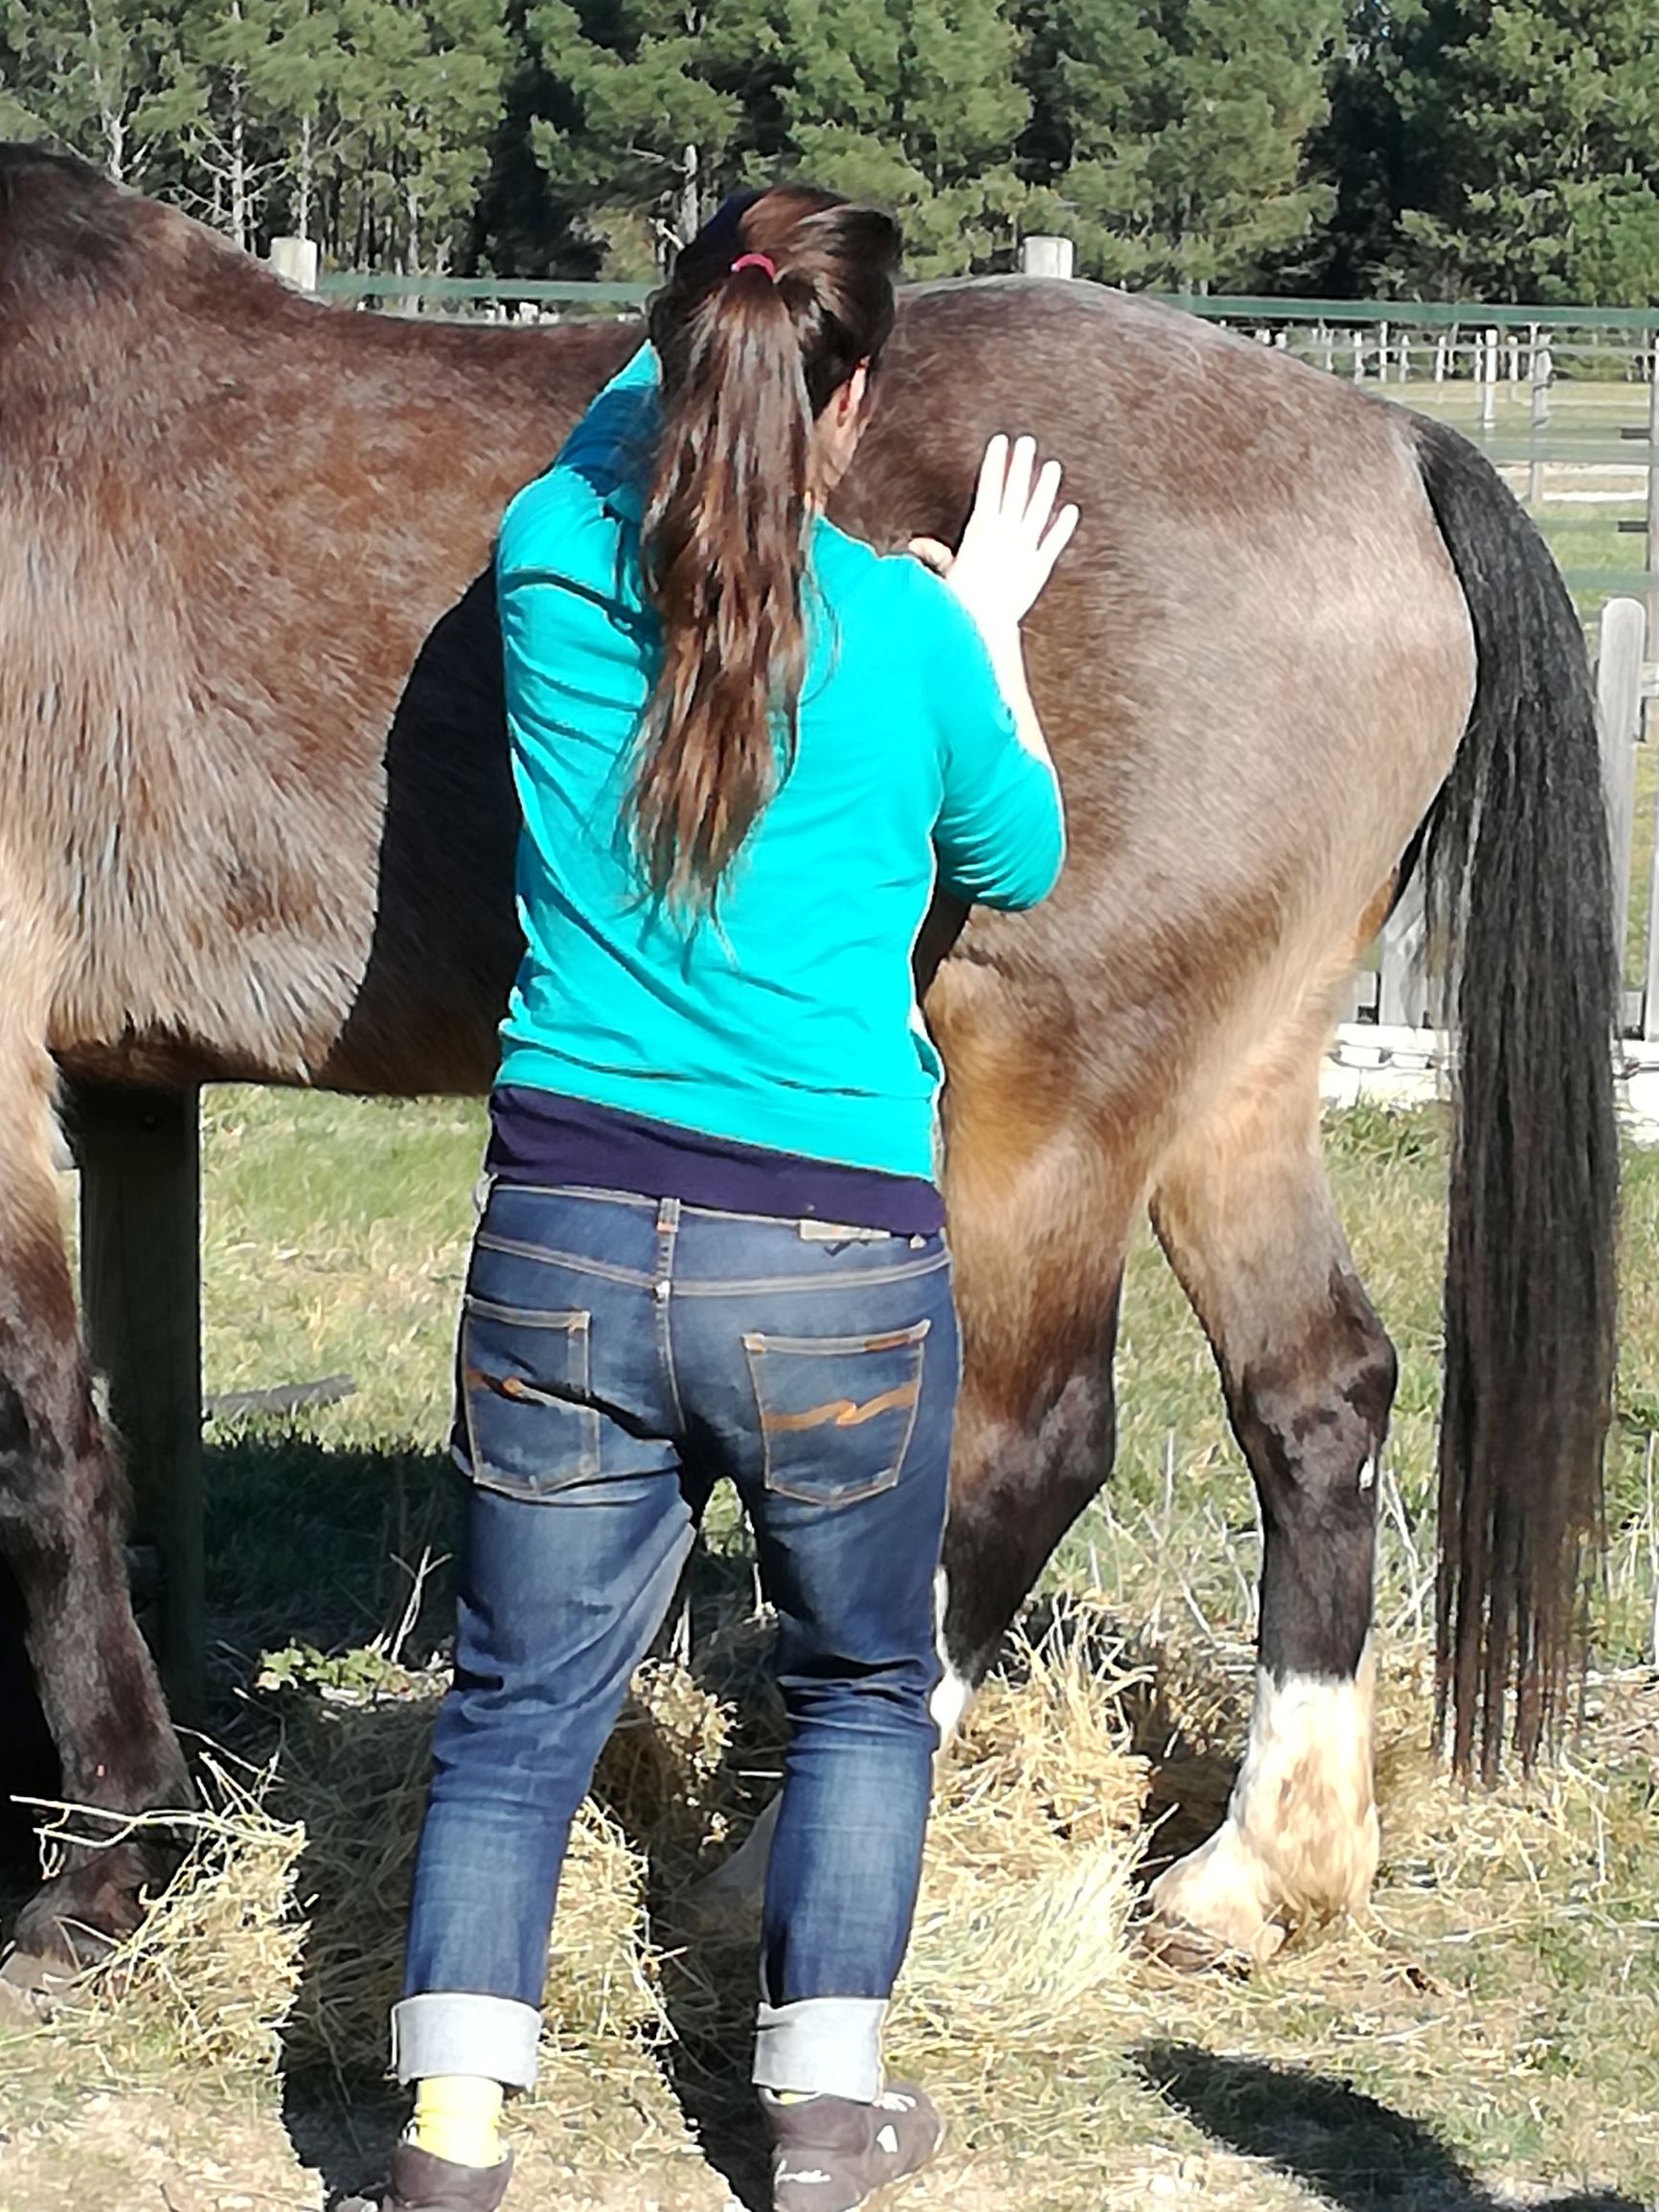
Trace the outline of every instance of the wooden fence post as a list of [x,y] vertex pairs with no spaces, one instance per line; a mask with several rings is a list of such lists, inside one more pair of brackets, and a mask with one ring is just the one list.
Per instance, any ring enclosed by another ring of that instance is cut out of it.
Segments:
[[1481,378],[1481,429],[1489,434],[1495,426],[1495,408],[1499,348],[1499,333],[1495,328],[1489,328],[1478,349],[1479,371]]
[[[1534,444],[1548,425],[1550,417],[1550,386],[1553,375],[1553,362],[1550,348],[1538,345],[1534,347],[1532,357],[1531,430]],[[1543,462],[1535,455],[1529,463],[1528,499],[1531,504],[1541,500],[1543,484]]]
[[205,1609],[201,1458],[200,1266],[198,1093],[85,1084],[74,1090],[72,1120],[80,1169],[80,1270],[83,1323],[92,1361],[107,1378],[111,1417],[122,1440],[134,1499],[136,1537],[157,1547],[160,1560],[160,1665],[175,1719],[199,1721],[205,1701]]
[[319,270],[319,248],[316,241],[307,238],[283,236],[273,238],[270,244],[269,264],[275,274],[300,288],[313,292],[317,289]]
[[1072,239],[1055,235],[1034,234],[1021,239],[1019,253],[1020,270],[1022,274],[1068,279],[1074,275],[1075,248]]
[[1607,601],[1601,611],[1596,679],[1602,759],[1613,872],[1614,933],[1622,978],[1626,942],[1634,809],[1635,741],[1639,723],[1647,614],[1640,601],[1616,597]]
[[1654,582],[1648,592],[1647,606],[1649,634],[1659,636],[1659,340],[1654,340],[1649,353],[1648,463],[1647,478],[1646,527],[1646,571]]
[[1420,1028],[1434,1021],[1427,967],[1427,936],[1422,870],[1415,869],[1398,904],[1380,932],[1376,1019],[1379,1026]]

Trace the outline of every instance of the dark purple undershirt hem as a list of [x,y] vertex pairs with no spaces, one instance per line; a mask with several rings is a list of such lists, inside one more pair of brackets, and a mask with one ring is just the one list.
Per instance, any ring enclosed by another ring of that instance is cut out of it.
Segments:
[[635,1114],[524,1085],[503,1085],[492,1093],[486,1172],[507,1183],[623,1191],[728,1212],[789,1220],[809,1219],[905,1235],[930,1235],[944,1226],[943,1197],[932,1182],[742,1145]]

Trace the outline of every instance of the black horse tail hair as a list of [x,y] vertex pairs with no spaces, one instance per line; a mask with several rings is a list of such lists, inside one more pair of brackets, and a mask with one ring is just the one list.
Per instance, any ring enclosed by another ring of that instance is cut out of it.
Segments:
[[1477,693],[1456,760],[1430,813],[1424,856],[1428,916],[1457,1041],[1444,1312],[1444,1381],[1440,1449],[1437,1722],[1443,1738],[1449,1715],[1454,1767],[1494,1778],[1510,1729],[1524,1767],[1554,1738],[1568,1701],[1586,1572],[1602,1534],[1602,1461],[1612,1399],[1618,1159],[1611,1060],[1621,988],[1612,917],[1612,873],[1593,685],[1579,619],[1543,541],[1482,456],[1457,433],[1426,420],[1415,426],[1421,481],[1469,608],[1477,655]]

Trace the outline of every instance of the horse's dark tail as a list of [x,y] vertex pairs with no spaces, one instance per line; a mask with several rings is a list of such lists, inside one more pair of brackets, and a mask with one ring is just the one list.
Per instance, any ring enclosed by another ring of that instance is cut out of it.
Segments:
[[1430,928],[1444,959],[1449,1024],[1459,1035],[1444,1306],[1444,1386],[1440,1459],[1440,1577],[1437,1607],[1439,1723],[1451,1717],[1454,1764],[1496,1774],[1512,1686],[1514,1745],[1530,1766],[1564,1708],[1586,1555],[1601,1535],[1602,1457],[1611,1399],[1615,1322],[1615,1218],[1618,1169],[1611,1054],[1619,1000],[1607,826],[1591,677],[1579,618],[1545,544],[1484,459],[1456,433],[1425,421],[1416,430],[1422,482],[1470,609],[1478,658],[1477,695],[1457,758],[1429,820],[1425,860]]

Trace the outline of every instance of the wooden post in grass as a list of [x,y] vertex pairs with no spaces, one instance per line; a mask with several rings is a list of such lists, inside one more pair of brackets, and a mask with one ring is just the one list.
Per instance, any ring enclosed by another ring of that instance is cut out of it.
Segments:
[[1647,909],[1648,925],[1642,1015],[1640,1033],[1645,1041],[1659,1041],[1659,794],[1655,794],[1654,822],[1655,842],[1649,865]]
[[1649,636],[1659,636],[1659,338],[1650,345],[1649,361],[1648,440],[1646,513],[1646,571],[1653,581],[1648,589],[1647,606]]
[[1019,263],[1021,274],[1067,279],[1074,277],[1075,246],[1071,239],[1056,235],[1033,234],[1020,239]]
[[1550,419],[1550,388],[1553,373],[1552,353],[1547,345],[1534,345],[1532,355],[1531,430],[1534,451],[1529,465],[1528,502],[1535,505],[1542,497],[1542,475],[1543,462],[1537,446]]
[[273,238],[270,243],[269,264],[276,274],[299,288],[312,292],[317,291],[319,269],[319,248],[316,241],[307,238],[284,236]]
[[80,1273],[83,1324],[93,1364],[107,1377],[110,1413],[125,1452],[135,1507],[135,1536],[160,1554],[159,1660],[174,1718],[198,1722],[205,1699],[205,1616],[201,1448],[200,1265],[198,1094],[121,1085],[83,1085],[74,1091],[72,1121],[80,1170]]
[[1639,721],[1647,618],[1643,604],[1634,599],[1613,598],[1603,605],[1600,620],[1596,681],[1602,757],[1613,872],[1614,935],[1622,975],[1627,926],[1634,808],[1635,743]]

